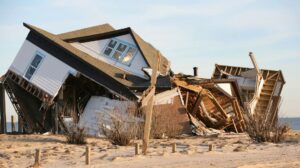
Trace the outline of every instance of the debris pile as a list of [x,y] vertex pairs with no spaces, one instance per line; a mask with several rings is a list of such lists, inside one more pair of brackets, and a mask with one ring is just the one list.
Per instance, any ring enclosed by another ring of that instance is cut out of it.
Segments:
[[202,79],[192,76],[176,75],[174,79],[174,84],[181,88],[181,92],[184,98],[186,103],[186,107],[189,112],[189,114],[201,121],[207,127],[216,129],[221,130],[233,131],[238,132],[243,132],[245,128],[243,116],[244,112],[241,107],[241,100],[239,96],[238,88],[234,80],[216,80]]

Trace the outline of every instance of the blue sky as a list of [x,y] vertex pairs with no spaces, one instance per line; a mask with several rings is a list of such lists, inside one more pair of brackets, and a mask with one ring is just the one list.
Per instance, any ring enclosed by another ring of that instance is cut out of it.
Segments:
[[[0,67],[0,73],[4,74],[12,62],[27,35],[28,31],[21,23],[26,22],[32,24],[54,33],[58,33],[109,22],[115,28],[131,27],[141,36],[161,51],[172,62],[172,69],[176,72],[192,73],[192,66],[198,66],[201,77],[211,77],[215,63],[242,66],[253,66],[248,56],[248,51],[253,51],[260,67],[283,71],[287,83],[283,91],[283,101],[280,115],[286,117],[300,116],[300,112],[298,106],[300,99],[298,86],[300,86],[300,37],[300,0],[290,0],[282,1],[276,0],[235,0],[185,1],[172,0],[164,1],[123,1],[111,0],[107,1],[97,0],[28,0],[24,1],[0,0],[0,52],[1,56]],[[10,105],[7,110],[12,111]]]

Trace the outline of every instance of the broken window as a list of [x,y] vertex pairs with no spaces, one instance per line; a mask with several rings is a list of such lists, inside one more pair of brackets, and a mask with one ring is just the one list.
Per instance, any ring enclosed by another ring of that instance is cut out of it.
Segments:
[[25,78],[29,80],[30,80],[35,72],[39,66],[43,58],[44,57],[40,54],[36,54],[29,66],[25,74]]
[[136,53],[137,49],[132,45],[122,41],[115,39],[111,39],[108,43],[106,47],[103,52],[104,55],[110,57],[119,62],[125,64],[129,66],[133,59]]

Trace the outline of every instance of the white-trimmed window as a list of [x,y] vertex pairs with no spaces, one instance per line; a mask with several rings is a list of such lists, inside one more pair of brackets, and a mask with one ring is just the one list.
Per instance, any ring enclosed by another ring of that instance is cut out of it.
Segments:
[[24,76],[26,79],[30,80],[35,72],[38,68],[44,57],[44,56],[39,53],[36,53],[36,54],[28,67],[26,72]]
[[103,53],[104,55],[112,58],[117,61],[126,65],[130,66],[131,63],[137,51],[137,48],[134,46],[128,43],[115,39],[110,39],[103,51]]

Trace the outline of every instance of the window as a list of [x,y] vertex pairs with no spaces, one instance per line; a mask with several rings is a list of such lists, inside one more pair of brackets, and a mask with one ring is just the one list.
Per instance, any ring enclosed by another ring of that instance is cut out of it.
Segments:
[[39,54],[36,54],[28,68],[25,74],[25,79],[26,77],[29,81],[30,80],[35,72],[39,66],[43,58],[44,57]]
[[108,43],[103,52],[104,55],[110,57],[115,60],[119,62],[128,65],[129,67],[137,51],[136,47],[135,47],[132,45],[121,41],[116,39],[111,39]]

